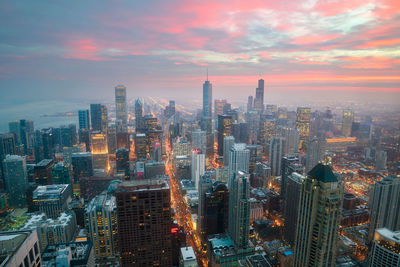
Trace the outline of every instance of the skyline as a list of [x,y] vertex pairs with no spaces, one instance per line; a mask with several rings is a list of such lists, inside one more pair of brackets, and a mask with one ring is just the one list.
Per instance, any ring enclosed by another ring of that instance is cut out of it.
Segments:
[[200,4],[186,3],[181,1],[144,3],[123,3],[119,1],[91,1],[79,4],[24,1],[20,2],[6,1],[1,4],[0,21],[4,26],[0,31],[0,90],[7,93],[2,99],[1,104],[29,103],[49,100],[104,99],[112,97],[114,86],[121,83],[127,86],[128,97],[143,97],[147,94],[173,98],[181,95],[201,99],[201,85],[205,79],[208,68],[216,99],[228,94],[231,98],[245,101],[249,94],[254,95],[257,80],[261,77],[265,80],[266,104],[270,95],[282,96],[290,92],[320,96],[333,95],[337,92],[343,95],[353,95],[360,92],[392,101],[399,98],[400,88],[400,45],[399,12],[399,4],[395,1],[311,1],[276,3],[271,1],[221,2],[204,1]]

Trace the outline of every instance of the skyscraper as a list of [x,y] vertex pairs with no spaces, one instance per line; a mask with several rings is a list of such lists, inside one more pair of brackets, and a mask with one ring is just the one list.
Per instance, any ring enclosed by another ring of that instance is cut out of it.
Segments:
[[325,141],[318,138],[314,138],[307,143],[306,162],[306,172],[310,171],[311,169],[324,159],[325,151]]
[[145,179],[139,180],[125,181],[118,186],[116,190],[117,212],[118,236],[119,242],[120,260],[121,266],[161,266],[170,267],[172,264],[171,239],[171,216],[170,189],[167,181],[162,179]]
[[90,114],[92,130],[95,131],[100,131],[104,133],[106,133],[108,125],[108,117],[107,110],[106,106],[105,106],[101,104],[91,104],[90,107]]
[[288,197],[284,199],[284,239],[292,245],[294,245],[296,230],[298,214],[299,205],[298,204],[300,201],[300,195],[302,186],[305,176],[302,175],[296,172],[292,172],[286,179],[286,193]]
[[26,163],[25,158],[20,156],[14,155],[7,155],[3,161],[3,165],[5,188],[9,195],[9,199],[8,199],[10,207],[22,207],[26,206],[26,196],[25,191],[28,185]]
[[300,146],[301,148],[304,142],[308,140],[310,133],[311,108],[302,107],[298,107],[297,110],[296,128],[297,128],[299,132]]
[[375,231],[374,240],[372,248],[372,256],[371,261],[369,266],[373,267],[388,266],[400,266],[400,231],[392,231],[386,228],[380,228]]
[[400,230],[400,178],[396,177],[385,177],[383,181],[379,181],[372,185],[370,191],[369,208],[370,206],[370,219],[369,236],[368,234],[369,241],[373,241],[374,234],[376,229],[385,227],[392,231],[396,231]]
[[229,215],[228,232],[237,249],[247,249],[249,240],[250,216],[249,189],[249,174],[241,171],[233,173],[231,181],[229,185]]
[[343,185],[340,179],[334,174],[329,166],[320,163],[311,170],[307,175],[301,186],[300,199],[298,206],[297,230],[294,245],[294,266],[311,266],[320,267],[335,266],[337,243],[340,220],[342,210],[343,194]]
[[285,142],[285,138],[281,137],[273,137],[270,142],[269,157],[270,164],[272,172],[272,176],[280,176],[281,174],[281,166],[282,158],[284,155]]
[[127,131],[127,102],[126,87],[122,85],[117,85],[115,88],[115,95],[116,115],[116,120],[121,122],[122,124],[123,131]]
[[56,219],[60,214],[68,209],[68,204],[71,200],[72,190],[71,185],[67,184],[58,184],[56,185],[51,185],[39,186],[34,190],[33,195],[33,203],[37,210],[46,214],[49,218]]
[[207,76],[207,80],[204,82],[203,87],[203,117],[212,117],[212,85],[208,80],[208,73]]
[[218,115],[218,154],[219,156],[223,156],[223,145],[224,137],[232,135],[232,116],[228,115]]
[[228,185],[230,189],[232,178],[233,180],[233,174],[239,171],[246,173],[250,172],[249,171],[250,151],[247,149],[246,144],[242,143],[237,143],[232,146],[232,147],[229,154],[229,170]]
[[206,132],[199,129],[197,129],[192,132],[192,149],[197,149],[201,150],[202,154],[206,152]]
[[343,109],[342,129],[342,134],[347,137],[350,136],[351,136],[351,132],[352,124],[354,120],[354,111],[349,109],[345,109],[344,111]]
[[135,114],[136,128],[136,132],[139,132],[143,130],[144,128],[143,111],[143,105],[139,98],[135,101]]
[[74,180],[75,183],[79,182],[80,178],[93,176],[93,171],[92,154],[89,152],[79,152],[77,153],[72,153],[71,158],[73,170],[73,174]]
[[96,169],[102,169],[107,170],[109,165],[108,150],[108,144],[107,135],[108,134],[97,131],[93,131],[90,136],[91,140],[91,148],[93,163],[93,168]]
[[89,237],[93,244],[96,260],[98,262],[104,259],[115,256],[118,252],[118,235],[116,207],[116,200],[114,195],[110,192],[105,191],[95,197],[94,197],[85,209],[85,226],[88,231]]
[[229,165],[229,154],[231,149],[235,142],[235,138],[234,137],[229,135],[230,136],[225,136],[223,140],[223,165],[224,167]]
[[281,163],[281,190],[280,194],[282,198],[285,202],[286,196],[287,181],[291,173],[296,172],[300,174],[304,174],[304,166],[300,163],[299,159],[296,155],[290,154],[292,155],[285,156],[282,158]]
[[252,111],[253,109],[253,96],[251,95],[249,96],[248,96],[247,111],[248,112]]
[[258,82],[258,86],[256,89],[256,95],[254,101],[254,110],[258,111],[259,114],[262,114],[264,110],[264,81],[263,79],[259,79]]
[[195,184],[196,189],[199,189],[199,181],[201,176],[204,175],[205,171],[205,155],[201,152],[194,150],[192,152],[192,163],[191,167],[192,173],[192,180]]
[[83,129],[88,130],[90,129],[89,112],[89,110],[79,110],[78,113],[79,125],[79,129]]

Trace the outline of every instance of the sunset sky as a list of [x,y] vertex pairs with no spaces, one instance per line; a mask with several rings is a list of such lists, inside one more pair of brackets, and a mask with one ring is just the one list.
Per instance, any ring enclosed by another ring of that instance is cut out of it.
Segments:
[[199,98],[207,66],[213,83],[215,96],[244,97],[253,93],[259,77],[265,78],[266,90],[279,92],[294,91],[349,91],[387,93],[400,93],[400,0],[360,0],[252,1],[207,1],[170,0],[158,1],[116,1],[106,0],[64,1],[2,0],[0,4],[0,87],[3,102],[33,101],[62,98],[103,98],[113,96],[113,86],[120,83],[127,85],[129,97],[150,95],[167,97],[184,96]]

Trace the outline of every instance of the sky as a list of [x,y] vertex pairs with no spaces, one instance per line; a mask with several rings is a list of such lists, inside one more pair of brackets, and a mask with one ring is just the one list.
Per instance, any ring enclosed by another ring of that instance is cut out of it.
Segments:
[[191,1],[186,0],[134,1],[108,0],[63,1],[1,0],[0,8],[0,105],[12,105],[56,100],[105,99],[113,97],[113,88],[118,84],[127,85],[129,97],[153,96],[202,98],[201,90],[208,68],[209,78],[213,85],[215,97],[240,98],[246,101],[248,95],[254,93],[259,77],[265,78],[266,96],[276,94],[286,97],[295,97],[305,91],[317,95],[325,92],[337,96],[351,92],[353,96],[375,95],[400,100],[400,0],[295,0],[281,1],[273,0],[219,1],[213,0]]

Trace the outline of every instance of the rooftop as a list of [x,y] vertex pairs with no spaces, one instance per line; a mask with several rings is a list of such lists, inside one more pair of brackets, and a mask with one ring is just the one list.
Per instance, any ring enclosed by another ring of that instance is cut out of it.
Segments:
[[167,179],[159,178],[155,178],[151,179],[146,179],[138,180],[138,179],[127,181],[120,183],[116,190],[116,192],[136,191],[147,190],[169,189],[169,182]]
[[9,261],[19,249],[20,247],[29,237],[33,232],[34,231],[12,231],[8,232],[0,232],[0,246],[2,249],[0,256],[0,266],[7,266],[9,262]]
[[309,176],[312,178],[325,183],[332,182],[338,182],[338,180],[334,173],[333,172],[330,166],[325,164],[319,163],[316,166],[308,172],[308,176]]
[[183,261],[187,261],[196,260],[196,258],[192,247],[183,247],[180,249],[181,251]]
[[265,258],[264,256],[257,254],[259,255],[255,255],[249,256],[248,255],[247,260],[251,265],[249,266],[258,267],[269,267],[271,266]]
[[69,184],[56,184],[54,185],[49,185],[39,186],[34,190],[33,194],[33,198],[41,197],[46,196],[57,195],[62,195],[67,188],[68,188]]

